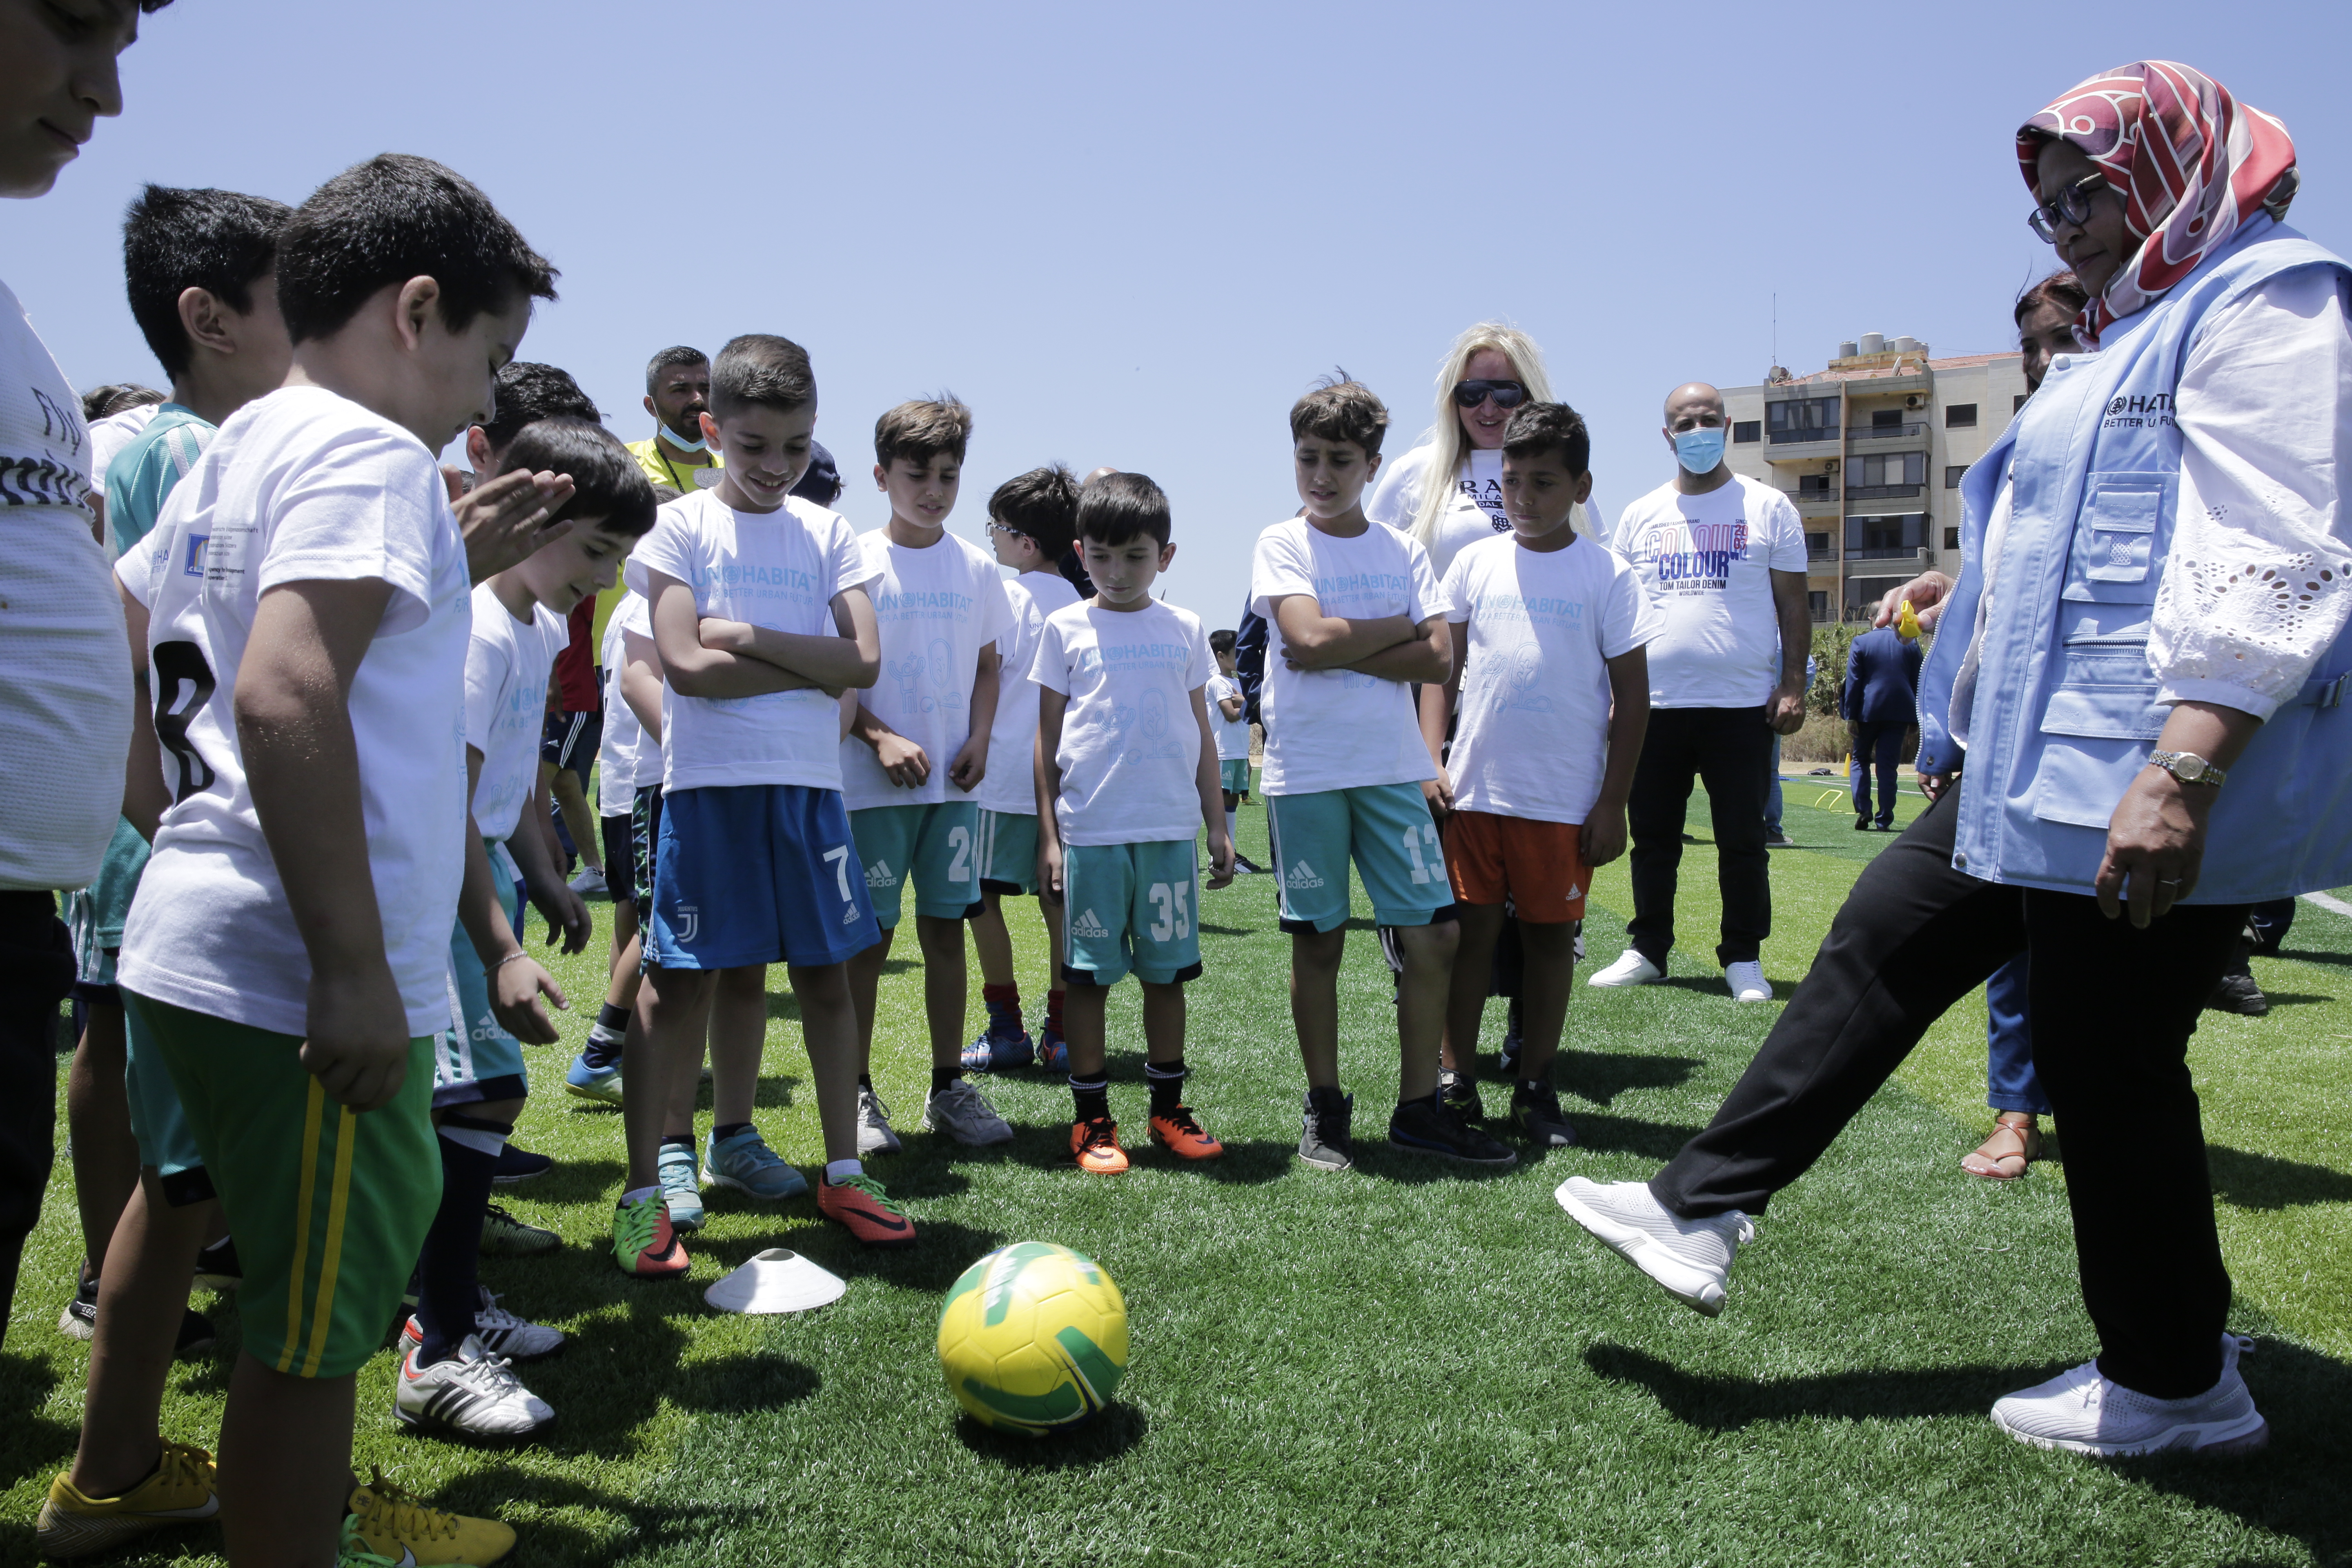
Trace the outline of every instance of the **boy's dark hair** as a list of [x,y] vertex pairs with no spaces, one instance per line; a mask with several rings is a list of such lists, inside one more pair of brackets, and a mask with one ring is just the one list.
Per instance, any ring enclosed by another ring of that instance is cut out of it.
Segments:
[[1213,654],[1220,656],[1231,654],[1236,646],[1236,635],[1234,630],[1222,628],[1211,631],[1208,639]]
[[988,516],[1032,539],[1047,561],[1057,561],[1074,543],[1081,490],[1069,467],[1055,462],[1016,476],[999,486],[987,501]]
[[709,364],[709,357],[698,349],[688,345],[676,345],[658,352],[647,363],[646,373],[646,391],[649,395],[656,390],[660,372],[674,366],[697,366]]
[[573,481],[574,494],[551,521],[577,517],[601,517],[600,531],[635,538],[649,531],[656,518],[653,488],[632,453],[602,425],[565,415],[539,419],[524,426],[508,447],[499,473],[522,469],[568,474]]
[[162,404],[168,400],[164,394],[137,384],[110,384],[91,388],[79,395],[84,423],[91,423],[133,408]]
[[1514,412],[1507,425],[1502,449],[1507,458],[1527,460],[1559,449],[1564,465],[1572,476],[1588,472],[1591,442],[1588,428],[1580,413],[1563,403],[1528,403]]
[[709,405],[713,416],[723,419],[755,405],[790,414],[816,401],[816,386],[807,352],[793,341],[772,334],[743,334],[728,341],[713,363]]
[[908,401],[888,410],[876,422],[875,441],[877,461],[887,468],[895,459],[903,458],[920,467],[943,451],[960,463],[964,460],[973,423],[972,412],[951,394],[943,391],[937,399]]
[[279,309],[295,344],[329,336],[344,328],[377,291],[420,276],[431,276],[440,287],[438,312],[445,328],[460,332],[483,313],[504,310],[519,297],[554,300],[556,269],[534,250],[476,186],[443,165],[421,157],[386,153],[332,177],[307,199],[280,230],[277,268]]
[[127,207],[123,224],[124,268],[130,308],[152,352],[170,377],[178,378],[192,363],[192,346],[179,315],[178,300],[186,288],[203,288],[239,316],[253,310],[252,287],[275,265],[278,234],[294,210],[275,200],[211,188],[175,188],[149,184]]
[[1123,471],[1102,476],[1081,488],[1076,515],[1077,537],[1115,548],[1146,533],[1163,547],[1171,541],[1171,519],[1167,496],[1154,481],[1141,474]]
[[1293,405],[1289,418],[1294,442],[1311,435],[1326,439],[1353,442],[1369,457],[1378,455],[1389,420],[1388,411],[1379,398],[1367,387],[1349,378],[1343,369],[1322,379]]
[[495,378],[494,417],[482,426],[496,461],[526,426],[541,419],[562,416],[600,424],[602,414],[569,374],[559,368],[539,363],[515,361],[501,368]]

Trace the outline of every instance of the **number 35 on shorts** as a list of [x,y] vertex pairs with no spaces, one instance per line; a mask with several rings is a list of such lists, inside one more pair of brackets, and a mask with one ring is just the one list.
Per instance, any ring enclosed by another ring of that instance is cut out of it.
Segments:
[[1158,915],[1148,929],[1151,939],[1161,942],[1187,940],[1192,934],[1192,917],[1190,905],[1192,889],[1192,884],[1159,882],[1149,886],[1147,897]]

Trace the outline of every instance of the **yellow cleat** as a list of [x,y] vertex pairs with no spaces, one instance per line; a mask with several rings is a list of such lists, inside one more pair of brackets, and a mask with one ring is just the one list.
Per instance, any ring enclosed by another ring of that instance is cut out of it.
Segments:
[[371,1482],[352,1492],[343,1539],[343,1562],[366,1563],[372,1559],[424,1568],[444,1565],[476,1568],[499,1561],[517,1542],[514,1530],[499,1522],[436,1510],[384,1478],[377,1468]]
[[37,1519],[37,1547],[43,1555],[53,1558],[77,1557],[105,1551],[160,1527],[212,1520],[218,1512],[214,1461],[206,1451],[191,1446],[165,1442],[156,1471],[121,1498],[88,1498],[61,1473],[54,1480]]

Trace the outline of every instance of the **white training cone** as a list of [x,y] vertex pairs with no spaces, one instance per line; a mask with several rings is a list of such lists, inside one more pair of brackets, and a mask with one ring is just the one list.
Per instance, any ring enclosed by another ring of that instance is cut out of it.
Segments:
[[704,1294],[709,1305],[724,1311],[758,1314],[775,1314],[807,1310],[831,1303],[846,1292],[845,1281],[795,1252],[783,1248],[772,1248],[758,1254],[709,1287]]

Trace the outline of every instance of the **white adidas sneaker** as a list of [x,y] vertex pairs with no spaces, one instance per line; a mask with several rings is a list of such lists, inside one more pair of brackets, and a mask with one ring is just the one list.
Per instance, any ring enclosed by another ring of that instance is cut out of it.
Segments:
[[1759,961],[1742,961],[1725,965],[1726,984],[1735,1001],[1742,1003],[1771,1001],[1774,994],[1770,984],[1764,975]]
[[1602,988],[1625,988],[1652,983],[1663,977],[1664,971],[1630,946],[1616,961],[1591,975],[1587,982],[1589,986]]
[[1690,1308],[1708,1317],[1719,1314],[1724,1305],[1728,1268],[1740,1246],[1754,1241],[1753,1223],[1738,1210],[1692,1221],[1675,1215],[1660,1204],[1643,1182],[1622,1182],[1602,1185],[1580,1176],[1568,1178],[1555,1192],[1556,1202],[1578,1223]]
[[2037,1447],[2103,1457],[2126,1457],[2168,1451],[2223,1455],[2250,1453],[2267,1446],[2268,1425],[2255,1407],[2237,1365],[2240,1356],[2252,1349],[2252,1341],[2224,1333],[2222,1373],[2213,1388],[2192,1397],[2163,1401],[2140,1394],[2101,1375],[2095,1361],[2072,1369],[2042,1384],[2000,1398],[1990,1411],[1995,1424],[2017,1440]]
[[[479,1286],[474,1335],[486,1352],[511,1362],[529,1362],[552,1355],[563,1347],[567,1337],[561,1331],[524,1320],[500,1306],[500,1298]],[[423,1336],[420,1321],[412,1314],[403,1329],[403,1350],[410,1352],[421,1346]]]
[[416,1347],[412,1346],[403,1359],[396,1381],[394,1416],[409,1427],[446,1429],[468,1436],[491,1439],[519,1439],[534,1436],[555,1423],[553,1409],[526,1388],[504,1358],[485,1352],[478,1338],[469,1334],[455,1356],[425,1367],[416,1365]]

